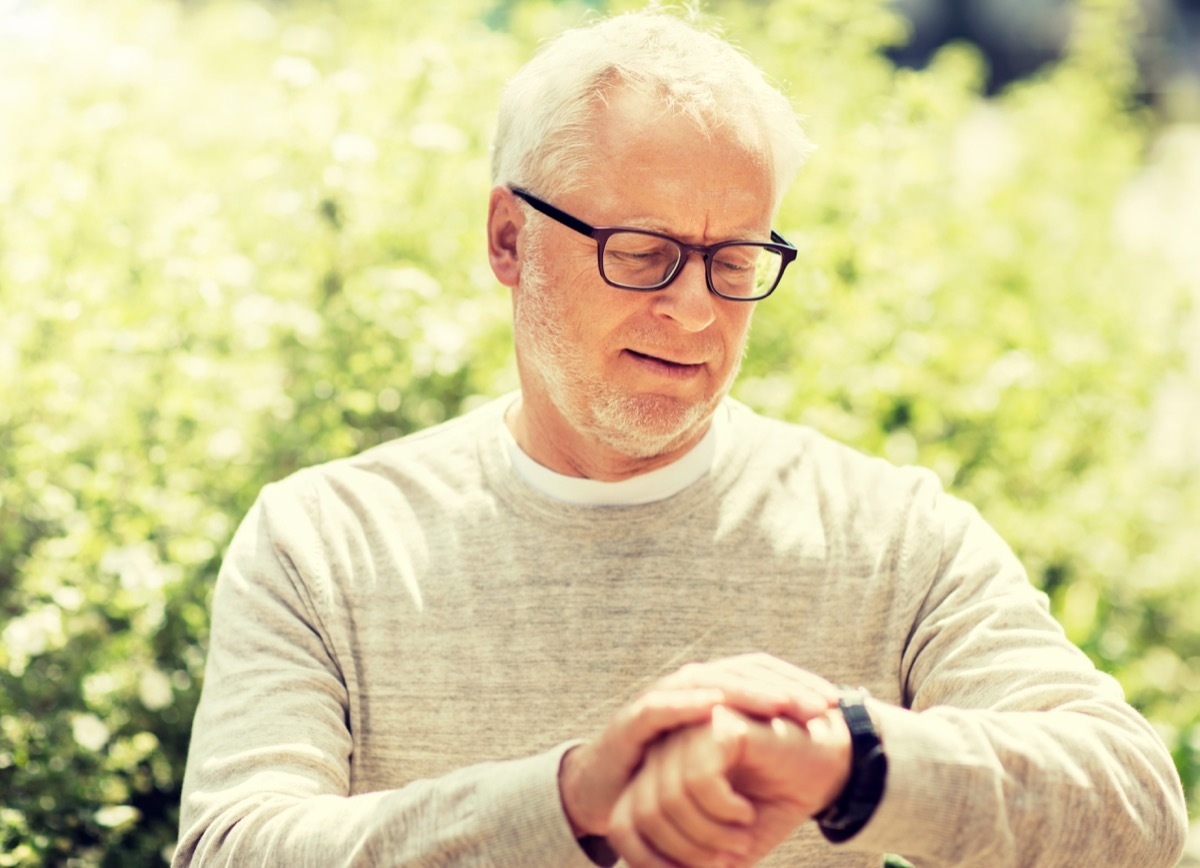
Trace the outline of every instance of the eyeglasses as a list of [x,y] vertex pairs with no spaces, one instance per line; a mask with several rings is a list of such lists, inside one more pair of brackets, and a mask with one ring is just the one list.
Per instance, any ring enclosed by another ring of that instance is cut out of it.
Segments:
[[728,241],[706,246],[687,244],[660,233],[626,227],[594,227],[519,188],[513,187],[512,192],[542,214],[596,241],[599,273],[606,283],[621,289],[637,291],[652,291],[664,289],[680,274],[690,253],[700,253],[704,259],[708,289],[719,297],[736,301],[758,301],[770,295],[779,283],[785,269],[796,257],[797,249],[773,230],[771,234],[772,242]]

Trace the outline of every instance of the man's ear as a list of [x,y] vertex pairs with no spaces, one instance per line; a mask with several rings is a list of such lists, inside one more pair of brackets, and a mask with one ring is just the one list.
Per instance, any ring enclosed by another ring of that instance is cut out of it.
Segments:
[[521,268],[518,253],[518,239],[524,223],[524,216],[512,192],[504,186],[497,186],[491,190],[487,225],[489,262],[494,273],[500,283],[514,289],[519,281]]

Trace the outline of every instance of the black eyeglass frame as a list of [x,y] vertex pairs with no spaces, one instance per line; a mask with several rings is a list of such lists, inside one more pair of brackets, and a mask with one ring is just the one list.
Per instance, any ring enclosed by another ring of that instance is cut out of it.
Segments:
[[[664,289],[674,281],[685,266],[690,253],[700,253],[704,261],[707,287],[715,296],[732,301],[749,302],[765,299],[777,288],[787,267],[797,256],[797,248],[772,229],[770,243],[740,240],[733,240],[705,246],[687,244],[662,233],[630,227],[595,227],[559,209],[521,188],[511,187],[511,192],[544,215],[579,233],[595,240],[597,244],[597,264],[600,275],[606,283],[620,289],[639,292],[652,292]],[[609,279],[603,267],[605,245],[610,237],[617,233],[633,233],[662,239],[673,244],[681,250],[678,261],[661,282],[651,286],[632,286]],[[753,296],[733,296],[722,293],[714,285],[711,270],[714,255],[722,249],[740,246],[751,246],[765,248],[778,254],[781,258],[780,268],[774,283],[765,291]]]

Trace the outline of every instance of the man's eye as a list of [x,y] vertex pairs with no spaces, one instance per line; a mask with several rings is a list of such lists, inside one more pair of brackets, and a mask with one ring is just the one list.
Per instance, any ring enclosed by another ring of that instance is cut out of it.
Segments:
[[750,256],[740,255],[726,255],[715,258],[715,265],[720,268],[730,273],[739,273],[754,270],[756,266],[754,258]]

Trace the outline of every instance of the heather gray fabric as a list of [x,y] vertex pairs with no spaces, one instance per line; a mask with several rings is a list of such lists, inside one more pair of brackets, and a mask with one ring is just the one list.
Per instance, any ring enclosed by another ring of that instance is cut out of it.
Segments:
[[206,684],[192,735],[176,865],[391,865],[587,866],[562,813],[555,775],[570,740],[594,735],[618,706],[682,663],[756,650],[771,653],[840,683],[867,686],[891,761],[887,789],[877,814],[857,838],[835,849],[810,822],[763,864],[878,866],[882,851],[902,852],[918,865],[1173,865],[1186,827],[1181,787],[1168,755],[1149,725],[1124,703],[1119,686],[1068,643],[1006,546],[971,507],[942,493],[933,474],[866,458],[809,430],[761,418],[735,403],[711,473],[676,496],[638,507],[573,506],[549,499],[522,483],[509,467],[498,431],[510,396],[444,425],[354,457],[307,470],[266,488],[236,535],[217,584]]

